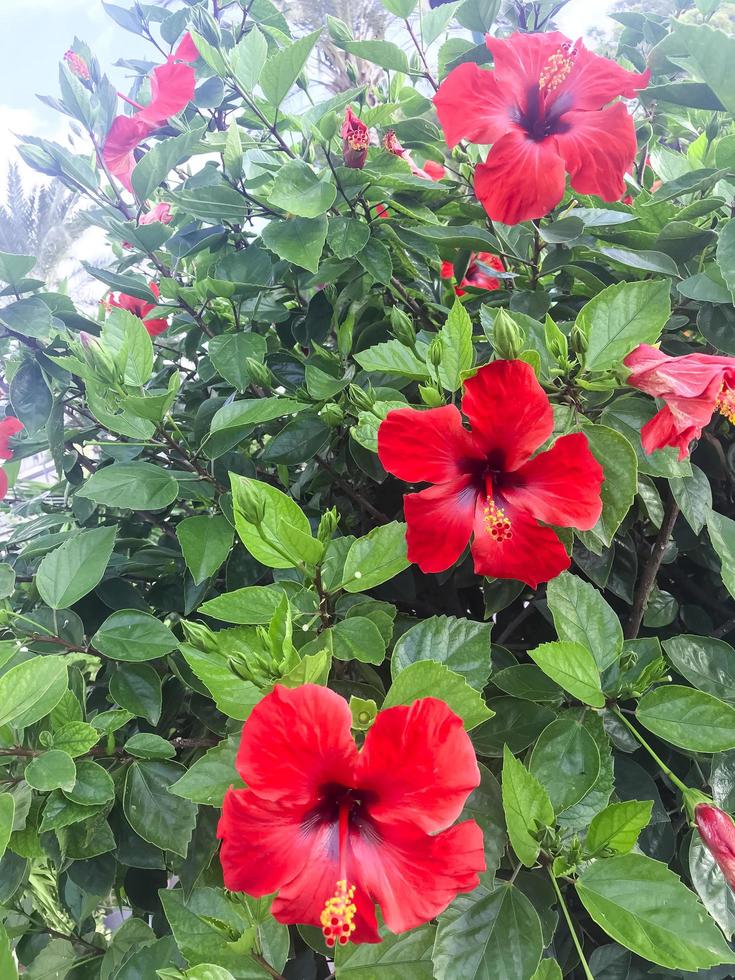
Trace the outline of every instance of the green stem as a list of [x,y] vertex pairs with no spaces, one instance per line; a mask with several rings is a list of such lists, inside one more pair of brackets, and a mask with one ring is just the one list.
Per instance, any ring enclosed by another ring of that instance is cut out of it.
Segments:
[[594,980],[594,977],[585,958],[583,950],[579,940],[570,914],[556,879],[551,869],[547,867],[552,884],[565,919],[573,942],[579,956],[581,964],[587,980]]
[[647,742],[640,733],[625,717],[617,708],[611,708],[612,712],[624,724],[639,743],[651,756],[663,772],[679,789],[683,793],[687,793],[689,789],[671,770]]

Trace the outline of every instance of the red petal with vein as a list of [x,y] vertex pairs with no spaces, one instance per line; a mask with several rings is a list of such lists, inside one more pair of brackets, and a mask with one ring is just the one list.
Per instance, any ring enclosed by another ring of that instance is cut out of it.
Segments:
[[617,201],[625,192],[624,174],[632,169],[637,147],[634,122],[632,117],[623,103],[619,102],[601,111],[570,111],[561,116],[561,122],[569,130],[554,137],[558,153],[563,159],[574,190],[581,194],[596,195],[607,201]]
[[491,219],[510,224],[544,216],[562,200],[565,187],[565,170],[563,161],[556,151],[553,138],[549,137],[539,142],[532,141],[517,127],[500,138],[492,147],[484,164],[479,164],[475,169],[474,184],[475,194]]
[[600,489],[604,479],[603,469],[590,451],[587,438],[582,432],[560,437],[548,451],[539,454],[525,464],[512,475],[512,482],[503,482],[502,497],[514,508],[520,508],[547,524],[589,530],[597,523],[602,509]]
[[250,789],[265,799],[276,801],[281,800],[292,806],[312,804],[317,799],[319,786],[330,783],[351,784],[357,757],[357,749],[351,734],[352,716],[346,701],[332,690],[314,685],[307,685],[294,689],[277,685],[269,696],[256,705],[245,724],[236,762],[237,770]]
[[436,573],[449,568],[461,555],[471,536],[477,490],[470,477],[460,477],[453,481],[432,486],[418,493],[409,494],[404,497],[404,509],[407,525],[407,558],[426,573]]
[[574,67],[566,80],[557,91],[557,99],[563,95],[571,96],[574,109],[591,110],[600,109],[619,96],[631,99],[635,98],[638,92],[646,87],[650,78],[650,69],[641,74],[626,70],[615,61],[597,55],[588,50],[582,41],[576,41],[575,46]]
[[424,698],[408,706],[397,706],[381,711],[366,736],[358,763],[357,778],[361,788],[375,791],[377,802],[368,804],[369,815],[381,823],[410,822],[426,832],[442,830],[459,818],[468,795],[480,784],[480,775],[473,747],[460,718],[443,701],[433,698]]
[[512,126],[511,113],[513,106],[508,94],[499,85],[493,72],[482,69],[474,63],[464,63],[453,70],[441,84],[433,100],[448,146],[452,148],[463,139],[476,143],[492,143],[501,138]]
[[131,176],[135,163],[133,152],[143,139],[150,134],[155,126],[137,116],[128,116],[120,115],[114,119],[106,138],[102,151],[103,159],[110,173],[118,179],[126,189],[132,192]]
[[173,55],[174,59],[190,63],[195,62],[199,57],[199,52],[188,30],[183,36]]
[[473,540],[471,548],[476,573],[483,576],[520,580],[535,590],[541,582],[548,581],[570,567],[570,559],[557,535],[549,528],[541,526],[537,521],[522,510],[516,510],[501,500],[496,502],[504,508],[506,516],[510,519],[512,536],[500,543],[486,530],[484,510],[485,503],[481,498],[477,505]]
[[151,101],[145,108],[136,114],[137,119],[151,124],[155,126],[160,125],[183,109],[193,98],[195,86],[195,74],[193,69],[188,65],[170,60],[153,70],[150,77],[151,93]]
[[468,472],[468,461],[482,459],[483,455],[475,444],[471,435],[463,426],[460,413],[455,406],[447,406],[421,411],[410,408],[391,410],[378,428],[378,452],[380,460],[387,471],[408,483],[425,482],[440,483],[448,481]]
[[509,93],[516,105],[525,105],[527,94],[531,88],[538,85],[541,73],[549,58],[563,45],[569,43],[569,39],[558,31],[544,33],[515,33],[505,40],[488,35],[486,39],[487,46],[493,56],[494,72],[500,89]]
[[531,366],[520,360],[499,360],[482,367],[465,385],[462,409],[469,420],[476,441],[490,458],[491,468],[510,472],[519,468],[550,436],[553,430],[553,411],[548,397],[541,387]]

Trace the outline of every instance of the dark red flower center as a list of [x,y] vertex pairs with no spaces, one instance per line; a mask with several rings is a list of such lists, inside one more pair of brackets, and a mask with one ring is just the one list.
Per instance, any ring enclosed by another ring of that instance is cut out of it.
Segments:
[[525,108],[518,107],[514,116],[515,120],[534,142],[539,142],[550,136],[566,132],[570,126],[562,120],[563,114],[571,108],[571,98],[566,92],[555,98],[554,94],[567,78],[573,69],[576,52],[572,44],[563,44],[548,58],[540,73],[538,83],[528,88]]

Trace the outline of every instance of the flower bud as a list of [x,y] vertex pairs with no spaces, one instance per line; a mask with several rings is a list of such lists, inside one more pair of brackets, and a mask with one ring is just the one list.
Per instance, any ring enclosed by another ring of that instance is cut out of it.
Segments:
[[79,339],[84,349],[89,350],[95,347],[99,347],[99,339],[85,331],[79,331]]
[[344,413],[340,406],[334,402],[330,402],[323,406],[318,416],[328,425],[333,428],[338,426],[344,421]]
[[442,393],[430,385],[419,385],[419,393],[423,403],[429,407],[434,408],[442,406],[444,403],[444,399]]
[[510,360],[516,359],[524,348],[525,337],[511,315],[505,309],[498,309],[493,324],[492,338],[493,348],[497,357]]
[[440,337],[435,337],[429,345],[427,355],[428,360],[433,366],[437,367],[441,364],[443,353],[442,343]]
[[412,319],[405,313],[396,307],[392,307],[390,311],[390,316],[391,326],[394,336],[403,344],[411,349],[415,349],[416,334]]
[[355,384],[350,384],[348,388],[348,394],[350,401],[355,408],[361,411],[371,411],[374,403],[374,398],[370,391],[366,391]]
[[273,377],[269,369],[263,362],[251,357],[246,357],[245,362],[248,372],[253,382],[263,387],[270,387],[273,381]]
[[252,524],[258,526],[262,523],[265,515],[265,500],[253,488],[250,482],[243,481],[238,485],[236,497],[236,507],[247,521]]
[[707,140],[711,143],[719,135],[720,129],[720,123],[714,114],[707,124],[705,131]]
[[695,808],[695,821],[697,828],[704,843],[714,858],[729,885],[735,888],[735,824],[730,816],[716,806],[703,803],[699,803]]
[[321,517],[317,531],[317,539],[326,546],[331,539],[337,527],[339,520],[339,514],[336,508],[334,507],[324,513]]
[[343,161],[346,166],[353,169],[362,169],[366,161],[369,143],[369,133],[368,128],[354,113],[352,108],[348,105],[340,134],[343,141]]
[[575,323],[570,333],[570,342],[572,350],[577,354],[581,355],[585,353],[587,349],[589,341],[586,332]]
[[84,82],[89,81],[91,76],[88,66],[85,60],[72,49],[68,49],[64,55],[64,59],[71,73]]

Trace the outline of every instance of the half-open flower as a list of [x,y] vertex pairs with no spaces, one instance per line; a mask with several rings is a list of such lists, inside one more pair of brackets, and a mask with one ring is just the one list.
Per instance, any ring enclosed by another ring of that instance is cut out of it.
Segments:
[[[8,461],[12,459],[13,453],[9,446],[10,438],[15,435],[24,428],[20,420],[13,416],[6,416],[0,422],[0,459]],[[8,490],[8,480],[4,469],[0,468],[0,500],[4,499]]]
[[485,162],[475,167],[475,193],[492,219],[509,224],[544,216],[560,202],[564,193],[566,172],[576,193],[597,195],[608,201],[619,200],[625,192],[624,174],[632,168],[637,146],[633,120],[623,102],[612,102],[620,96],[631,98],[648,83],[649,73],[628,72],[613,61],[591,53],[580,40],[574,43],[560,33],[516,34],[505,40],[489,36],[485,39],[495,64],[490,72],[469,61],[452,70],[433,99],[450,148],[462,140],[493,145]]
[[[156,336],[164,332],[169,327],[168,318],[160,318],[146,319],[149,313],[155,308],[156,304],[124,293],[110,294],[107,301],[108,307],[115,307],[126,310],[141,319],[146,330],[150,336]],[[159,295],[159,286],[154,282],[150,282],[149,287],[157,298]]]
[[346,166],[353,169],[362,169],[366,161],[370,139],[368,128],[354,112],[348,105],[340,132],[343,142],[343,160]]
[[632,370],[626,382],[654,397],[664,399],[665,406],[642,427],[641,435],[643,448],[648,454],[668,446],[676,446],[679,451],[679,459],[683,459],[688,455],[691,442],[700,437],[703,429],[710,421],[715,411],[720,412],[730,423],[735,424],[735,358],[717,355],[695,354],[673,357],[654,347],[641,344],[625,358],[624,365]]
[[[472,253],[464,275],[460,284],[455,286],[455,295],[460,296],[465,295],[467,286],[490,291],[501,289],[501,281],[487,272],[487,266],[500,272],[505,272],[505,267],[500,257],[492,253],[485,252]],[[441,268],[441,278],[450,280],[454,278],[454,267],[452,261],[443,261]]]
[[389,929],[397,934],[426,922],[442,912],[458,893],[474,889],[485,866],[482,829],[472,820],[453,825],[480,778],[472,744],[459,719],[442,700],[426,698],[379,712],[359,751],[351,733],[352,716],[345,699],[326,688],[308,684],[293,690],[278,686],[255,707],[244,725],[236,765],[248,789],[227,791],[218,830],[225,887],[258,897],[278,892],[270,910],[279,922],[320,926],[328,946],[380,941],[374,905],[378,904]]
[[393,130],[389,130],[383,138],[383,146],[386,151],[403,159],[409,166],[413,175],[421,179],[435,181],[441,180],[445,175],[445,168],[433,161],[427,161],[423,168],[418,166],[413,159],[409,151],[402,146]]
[[717,863],[729,885],[735,889],[735,824],[730,816],[718,807],[709,804],[701,803],[695,807],[695,822],[701,838]]
[[432,487],[404,497],[409,559],[426,572],[440,572],[454,564],[470,540],[475,569],[479,575],[520,580],[534,588],[568,568],[571,562],[557,534],[548,525],[590,530],[600,517],[603,470],[592,454],[585,434],[577,433],[560,437],[549,450],[533,455],[552,434],[554,411],[529,364],[516,360],[498,360],[483,367],[465,383],[462,411],[471,424],[471,432],[463,426],[460,410],[451,405],[424,411],[408,408],[391,411],[378,429],[378,452],[384,468],[409,483],[428,482]]

